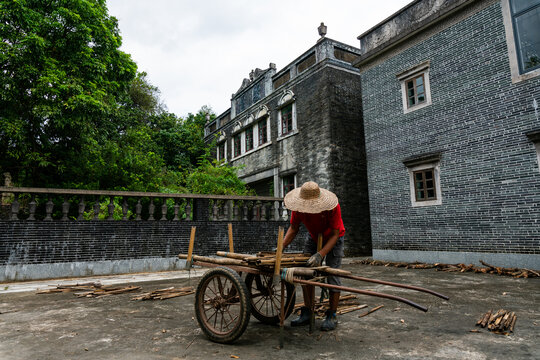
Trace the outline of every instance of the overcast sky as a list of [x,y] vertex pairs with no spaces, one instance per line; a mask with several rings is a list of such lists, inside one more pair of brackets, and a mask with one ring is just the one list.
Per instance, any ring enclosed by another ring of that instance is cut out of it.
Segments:
[[270,62],[276,63],[278,71],[315,44],[319,37],[317,28],[323,21],[328,28],[327,37],[356,47],[360,45],[357,36],[386,18],[407,4],[410,0],[355,1],[335,0],[269,0],[265,1],[255,0],[190,0],[107,0],[109,14],[117,18],[123,41],[122,50],[132,55],[140,71],[147,71],[150,82],[161,90],[161,97],[170,112],[182,117],[190,112],[195,113],[204,105],[210,106],[218,116],[229,107],[231,95],[239,89],[243,79],[248,77],[250,70],[257,68],[266,69]]

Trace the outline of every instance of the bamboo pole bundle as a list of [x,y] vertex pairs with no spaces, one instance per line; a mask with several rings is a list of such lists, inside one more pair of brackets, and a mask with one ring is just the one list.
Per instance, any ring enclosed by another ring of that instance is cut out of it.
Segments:
[[515,324],[517,319],[517,315],[513,312],[508,311],[503,309],[500,309],[494,313],[490,310],[486,313],[481,316],[476,323],[476,325],[489,330],[498,334],[507,335],[513,332]]
[[132,300],[163,300],[181,296],[189,295],[195,293],[194,287],[190,286],[189,287],[177,288],[171,287],[163,289],[153,290],[155,291],[145,293],[132,297],[131,301]]

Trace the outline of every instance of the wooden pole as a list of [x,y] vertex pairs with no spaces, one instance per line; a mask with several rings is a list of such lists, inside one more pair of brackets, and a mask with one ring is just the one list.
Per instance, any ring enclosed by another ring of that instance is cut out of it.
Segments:
[[360,290],[353,288],[324,283],[322,283],[294,278],[294,283],[296,283],[304,285],[308,285],[324,287],[329,289],[333,289],[341,291],[344,291],[366,295],[379,297],[394,300],[399,301],[423,311],[427,313],[428,309],[407,299],[392,295],[380,293],[372,291],[366,290]]
[[192,256],[194,244],[196,230],[196,226],[192,226],[191,231],[189,245],[188,250],[188,254],[185,268],[188,269],[190,269],[192,265]]
[[283,243],[284,231],[283,227],[280,226],[278,232],[278,239],[275,262],[274,273],[273,281],[274,285],[277,285],[280,280],[280,268],[282,255]]
[[228,225],[228,229],[229,245],[229,251],[230,253],[234,253],[233,239],[232,224],[233,223],[229,223]]

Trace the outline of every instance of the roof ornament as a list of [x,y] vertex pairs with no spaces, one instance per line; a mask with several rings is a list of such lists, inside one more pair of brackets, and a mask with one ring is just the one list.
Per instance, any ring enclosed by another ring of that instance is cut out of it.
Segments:
[[322,39],[323,38],[326,36],[327,32],[327,26],[324,25],[324,22],[321,22],[320,26],[318,28],[318,32]]

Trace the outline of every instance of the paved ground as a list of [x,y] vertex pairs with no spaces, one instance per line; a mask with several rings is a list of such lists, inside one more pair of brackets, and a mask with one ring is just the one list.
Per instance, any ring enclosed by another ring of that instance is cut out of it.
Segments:
[[[278,346],[279,327],[260,324],[253,316],[244,335],[234,345],[223,345],[209,342],[201,332],[194,317],[193,295],[161,301],[130,301],[131,295],[125,294],[100,298],[77,298],[72,293],[37,295],[32,291],[7,293],[0,291],[0,360],[45,359],[229,359],[236,356],[242,359],[461,359],[540,359],[540,279],[516,279],[483,274],[438,272],[433,270],[412,270],[349,264],[344,267],[359,275],[427,287],[449,295],[451,299],[447,301],[422,293],[358,282],[345,282],[358,288],[376,290],[403,296],[428,307],[429,311],[425,313],[397,302],[361,295],[360,300],[371,308],[383,304],[385,307],[363,318],[358,318],[362,310],[341,316],[338,330],[328,333],[316,331],[310,335],[307,328],[290,328],[288,319],[285,328],[285,347],[280,350]],[[515,311],[518,317],[514,334],[507,336],[497,335],[484,330],[479,333],[471,333],[477,318],[487,310],[502,308]],[[184,278],[185,274],[167,274],[168,279],[142,282],[143,290],[147,291],[170,286],[197,285],[197,278]],[[129,277],[126,281],[137,282],[137,278]],[[4,285],[15,289],[16,284]],[[156,278],[155,274],[144,279]]]

